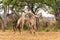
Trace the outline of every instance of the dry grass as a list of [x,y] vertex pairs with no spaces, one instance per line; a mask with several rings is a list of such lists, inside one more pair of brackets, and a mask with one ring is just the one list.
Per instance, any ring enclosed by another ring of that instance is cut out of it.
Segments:
[[14,35],[14,32],[10,30],[6,30],[6,32],[2,32],[0,29],[0,40],[60,40],[60,32],[36,32],[36,34],[35,35],[31,34],[27,31],[23,31],[21,35],[19,32],[16,32]]

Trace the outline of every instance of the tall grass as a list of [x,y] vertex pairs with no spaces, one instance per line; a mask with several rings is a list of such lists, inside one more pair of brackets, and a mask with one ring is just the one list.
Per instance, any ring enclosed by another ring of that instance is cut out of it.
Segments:
[[[52,31],[56,32],[60,30],[60,28],[56,26],[52,26],[54,27],[47,25],[49,26],[44,25],[43,26],[39,26],[39,28],[35,31],[38,32],[44,31],[47,32]],[[7,23],[6,30],[10,29],[8,30],[12,29],[12,26],[8,24]],[[28,30],[28,28],[27,24],[24,24],[24,28],[23,26],[24,30]],[[0,28],[1,28],[1,27],[0,26]]]

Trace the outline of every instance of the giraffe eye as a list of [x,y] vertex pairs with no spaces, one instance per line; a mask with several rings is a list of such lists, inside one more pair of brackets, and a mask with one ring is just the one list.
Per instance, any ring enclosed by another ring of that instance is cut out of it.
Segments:
[[27,17],[28,17],[28,15],[24,16]]
[[28,15],[25,16],[28,17]]

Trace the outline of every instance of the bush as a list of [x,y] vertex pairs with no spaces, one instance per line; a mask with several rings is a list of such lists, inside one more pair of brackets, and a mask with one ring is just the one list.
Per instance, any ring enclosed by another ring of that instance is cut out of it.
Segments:
[[27,24],[24,24],[23,28],[25,29],[23,30],[27,30],[28,28]]
[[8,29],[6,30],[11,29],[11,25],[7,24],[6,29]]

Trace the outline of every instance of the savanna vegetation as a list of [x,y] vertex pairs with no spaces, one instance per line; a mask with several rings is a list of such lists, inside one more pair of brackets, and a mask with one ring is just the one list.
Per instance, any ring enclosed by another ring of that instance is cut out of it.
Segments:
[[[2,1],[0,1],[0,4],[3,4],[1,8],[4,10],[4,13],[3,16],[0,17],[0,26],[4,32],[5,31],[5,29],[13,29],[15,31],[17,27],[20,30],[20,28],[23,29],[24,28],[24,30],[29,30],[32,29],[33,30],[33,29],[37,31],[45,31],[48,32],[48,31],[59,31],[60,28],[60,0],[2,0]],[[45,5],[49,6],[49,8],[52,8],[53,9],[53,11],[51,11],[51,14],[54,14],[55,15],[56,21],[43,20],[43,17],[41,16],[41,14],[39,14],[37,15],[36,11],[40,8],[42,8],[45,7]],[[27,12],[27,13],[23,9],[25,6],[28,6],[28,11],[30,10],[31,12]],[[12,11],[11,14],[9,14],[9,10],[11,10]],[[38,6],[35,8],[35,6]],[[21,14],[18,13],[21,12]],[[22,13],[24,12],[25,14]],[[36,16],[38,16],[37,18]],[[41,22],[40,20],[42,20]],[[30,14],[32,14],[30,15]],[[27,15],[29,15],[27,16]],[[31,16],[31,15],[33,15]],[[21,26],[19,27],[19,26]],[[20,20],[20,21],[19,20]],[[29,27],[28,27],[29,26]],[[22,28],[21,27],[22,27]]]

